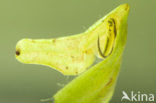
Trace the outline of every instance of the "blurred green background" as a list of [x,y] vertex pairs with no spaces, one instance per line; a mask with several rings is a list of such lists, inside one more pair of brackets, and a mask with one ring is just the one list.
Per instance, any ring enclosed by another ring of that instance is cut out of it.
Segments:
[[[50,38],[70,35],[80,33],[86,29],[99,19],[105,15],[119,5],[125,3],[129,3],[131,8],[130,9],[130,14],[128,20],[128,34],[127,45],[124,54],[121,71],[118,80],[114,95],[110,103],[120,103],[122,95],[122,91],[125,90],[126,92],[135,91],[135,92],[139,91],[142,93],[156,93],[156,48],[156,31],[156,0],[0,0],[0,103],[41,103],[40,99],[46,98],[50,98],[62,87],[57,85],[57,83],[65,84],[69,80],[60,73],[48,67],[38,65],[34,65],[22,64],[17,61],[14,56],[15,52],[15,46],[18,40],[25,38]],[[52,103],[52,101],[42,102],[45,103]]]

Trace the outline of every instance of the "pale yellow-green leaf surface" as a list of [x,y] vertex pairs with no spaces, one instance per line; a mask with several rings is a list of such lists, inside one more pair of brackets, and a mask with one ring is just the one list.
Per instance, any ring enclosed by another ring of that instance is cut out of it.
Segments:
[[[127,34],[127,19],[129,11],[129,7],[128,4],[123,4],[125,5],[121,5],[114,10],[99,21],[92,27],[86,32],[91,34],[89,35],[93,37],[86,40],[89,41],[86,43],[87,47],[92,48],[96,51],[94,53],[98,53],[97,56],[98,56],[105,59],[103,60],[92,67],[88,70],[87,70],[82,74],[73,80],[62,89],[55,94],[54,97],[55,103],[109,103],[109,102],[112,97],[115,87],[116,82],[120,69],[120,67],[122,56],[123,51],[125,46]],[[107,44],[101,39],[103,35],[108,35],[107,42],[108,40]],[[99,43],[95,44],[94,43],[93,41],[97,42],[97,39],[92,39],[94,38],[98,38],[97,35],[99,36]],[[115,22],[113,23],[106,23],[113,19]],[[103,27],[106,27],[112,30],[103,30]],[[101,34],[102,32],[106,32],[106,34]],[[102,23],[106,21],[105,25]],[[116,34],[113,36],[114,32]],[[95,48],[99,49],[95,50]],[[97,34],[95,33],[98,32]],[[109,42],[112,41],[114,42]]]
[[18,42],[16,46],[16,53],[17,53],[16,57],[20,62],[24,63],[39,64],[49,66],[57,70],[66,75],[75,75],[80,73],[84,71],[90,66],[94,63],[96,55],[97,56],[103,58],[107,57],[112,51],[114,46],[116,35],[117,30],[119,25],[121,21],[122,16],[126,10],[118,10],[118,11],[110,13],[109,16],[106,16],[100,20],[95,24],[83,33],[72,36],[48,39],[23,39]]
[[[129,4],[123,4],[118,7],[101,19],[83,33],[77,34],[78,35],[57,38],[47,39],[23,39],[18,42],[16,46],[16,57],[20,62],[24,63],[39,64],[49,66],[57,70],[65,75],[72,75],[81,74],[76,78],[59,91],[54,96],[55,103],[108,103],[111,98],[113,94],[118,74],[120,69],[120,65],[124,48],[126,43],[127,31],[127,19],[129,11]],[[98,57],[102,60],[93,66],[92,66],[95,61]]]

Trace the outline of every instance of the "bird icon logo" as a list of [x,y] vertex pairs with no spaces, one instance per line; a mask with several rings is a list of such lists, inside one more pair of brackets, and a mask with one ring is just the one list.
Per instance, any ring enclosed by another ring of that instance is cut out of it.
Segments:
[[122,91],[123,96],[121,100],[122,101],[124,99],[131,101],[131,100],[128,96],[128,94],[124,91]]

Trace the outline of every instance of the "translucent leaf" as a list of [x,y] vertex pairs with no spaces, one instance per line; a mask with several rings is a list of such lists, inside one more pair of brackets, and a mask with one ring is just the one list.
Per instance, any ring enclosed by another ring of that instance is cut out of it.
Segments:
[[[80,75],[68,84],[55,95],[54,96],[55,103],[108,103],[111,98],[113,94],[116,82],[119,72],[120,64],[122,56],[123,51],[125,46],[127,31],[127,18],[129,10],[129,6],[127,4],[121,5],[113,11],[103,18],[94,26],[88,31],[86,32],[99,32],[95,30],[101,25],[102,21],[108,18],[113,18],[116,22],[116,36],[115,41],[112,52],[102,61],[92,67],[84,73]],[[87,45],[93,45],[91,44],[87,43],[89,44]],[[94,34],[95,33],[91,34],[94,35]],[[102,43],[103,42],[99,43],[102,44]]]
[[[97,22],[87,30],[83,33],[72,36],[63,37],[50,39],[23,39],[18,42],[16,46],[16,57],[20,62],[24,63],[39,64],[49,66],[53,68],[66,75],[72,75],[81,74],[76,78],[68,84],[55,95],[54,94],[55,103],[108,103],[112,96],[119,71],[121,59],[122,59],[122,54],[125,46],[127,33],[127,20],[129,9],[128,3],[123,5],[121,5],[104,17]],[[95,61],[97,57],[103,59],[95,65],[91,67],[91,66]]]

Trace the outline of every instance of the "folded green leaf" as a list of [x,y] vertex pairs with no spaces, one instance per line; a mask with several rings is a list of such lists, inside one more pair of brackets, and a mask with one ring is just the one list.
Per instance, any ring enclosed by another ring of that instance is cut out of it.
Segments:
[[[115,86],[115,85],[120,68],[120,64],[122,56],[123,51],[125,46],[126,41],[127,29],[127,18],[129,10],[129,6],[126,4],[122,5],[121,5],[113,11],[103,18],[95,25],[88,31],[86,32],[94,32],[101,24],[102,26],[102,21],[107,21],[107,19],[112,18],[115,20],[116,33],[115,41],[114,45],[112,46],[111,45],[111,43],[109,44],[112,48],[113,46],[113,50],[108,50],[108,53],[106,54],[110,54],[104,60],[97,64],[92,67],[84,73],[79,76],[68,84],[55,95],[54,96],[55,103],[108,103],[111,98],[112,97]],[[102,57],[107,56],[105,55],[101,53]],[[93,45],[89,43],[88,43],[88,45]],[[99,43],[102,44],[103,42]],[[99,35],[101,33],[100,31]],[[108,39],[111,40],[113,39]]]
[[[39,64],[49,66],[57,70],[66,75],[72,75],[81,74],[62,89],[54,96],[55,103],[108,103],[113,94],[114,89],[116,81],[119,71],[120,63],[122,58],[122,54],[125,46],[127,33],[127,19],[129,11],[129,7],[127,3],[123,5],[121,5],[100,20],[83,33],[72,36],[50,39],[35,39],[37,40],[29,39],[24,39],[20,40],[16,46],[16,57],[20,62],[25,63]],[[95,62],[96,58],[100,58],[103,60],[92,67],[90,66]],[[91,69],[86,70],[89,66]]]
[[77,35],[58,38],[50,39],[24,39],[20,40],[16,46],[16,57],[19,61],[23,63],[38,64],[49,66],[57,70],[66,75],[75,75],[83,72],[88,68],[95,62],[95,57],[99,57],[103,59],[110,55],[113,51],[116,39],[119,34],[117,34],[120,25],[123,19],[123,17],[128,11],[128,7],[125,7],[121,6],[112,12],[107,16],[106,16],[100,20],[86,31],[83,33]]

